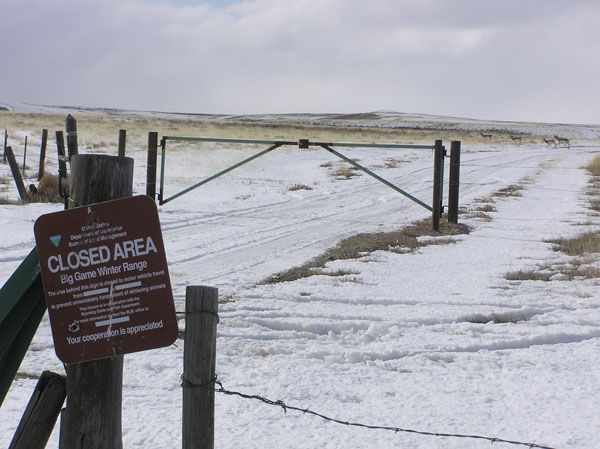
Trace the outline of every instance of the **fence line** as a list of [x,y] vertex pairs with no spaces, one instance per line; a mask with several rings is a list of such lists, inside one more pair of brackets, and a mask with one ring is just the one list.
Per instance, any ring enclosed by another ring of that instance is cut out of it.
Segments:
[[493,443],[502,443],[514,445],[526,446],[530,448],[545,449],[558,449],[554,447],[529,442],[525,442],[481,435],[424,431],[400,427],[372,425],[333,418],[307,408],[303,408],[289,405],[282,400],[275,400],[269,399],[257,394],[248,394],[226,389],[221,381],[217,380],[216,376],[212,381],[204,384],[194,384],[184,379],[182,374],[181,378],[182,382],[181,384],[182,388],[194,388],[205,389],[209,388],[213,385],[219,388],[212,387],[215,392],[224,394],[230,396],[236,396],[245,399],[258,401],[267,405],[282,408],[285,414],[289,410],[299,412],[317,417],[327,421],[351,427],[357,427],[372,430],[376,430],[391,431],[395,433],[405,433],[442,438],[449,438],[470,439],[485,440]]

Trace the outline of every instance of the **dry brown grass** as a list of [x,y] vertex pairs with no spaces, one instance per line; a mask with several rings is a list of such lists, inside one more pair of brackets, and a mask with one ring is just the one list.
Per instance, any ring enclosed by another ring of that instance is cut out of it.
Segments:
[[600,155],[598,155],[590,162],[586,168],[590,173],[592,176],[596,177],[600,177]]
[[568,239],[562,239],[552,240],[549,242],[554,244],[554,250],[559,251],[571,256],[579,256],[591,253],[600,253],[600,234],[596,232],[590,232]]
[[485,203],[475,208],[475,211],[486,212],[495,212],[496,210],[496,208],[490,203]]
[[524,189],[523,186],[519,185],[511,185],[504,188],[500,189],[492,194],[493,197],[498,197],[502,198],[511,197],[519,197],[523,195],[520,192]]
[[[292,281],[316,275],[329,273],[323,271],[327,262],[339,260],[357,259],[378,250],[405,253],[414,251],[423,246],[449,244],[454,242],[450,239],[431,239],[424,241],[418,239],[419,237],[430,236],[435,237],[468,234],[470,230],[465,225],[446,223],[440,223],[440,232],[434,232],[431,228],[431,222],[428,218],[414,223],[398,231],[375,233],[364,233],[349,237],[339,242],[335,247],[331,248],[321,255],[300,266],[276,274],[261,282],[261,284],[271,284]],[[348,275],[357,273],[344,273]]]
[[530,270],[519,270],[517,271],[509,272],[504,275],[504,278],[511,281],[524,281],[528,280],[537,281],[543,281],[547,282],[550,281],[550,277],[556,273],[543,273],[538,271]]
[[[35,201],[40,202],[53,202],[57,203],[62,202],[59,189],[59,179],[58,175],[46,175],[42,177],[39,183],[38,189],[38,193],[34,195]],[[64,182],[68,185],[68,180]]]
[[294,184],[288,188],[288,191],[310,190],[314,190],[309,186],[305,184]]
[[332,174],[333,175],[335,179],[342,180],[347,180],[361,175],[359,171],[355,167],[349,166],[351,167],[341,167],[335,170]]
[[5,196],[0,196],[0,205],[18,205],[25,204],[23,201],[19,200],[12,200]]
[[[58,175],[45,175],[40,181],[38,186],[30,186],[27,193],[27,198],[24,200],[12,200],[6,197],[0,197],[0,204],[17,205],[39,202],[46,202],[59,203],[63,201],[60,195],[59,190]],[[36,188],[32,192],[32,187]]]
[[516,324],[523,321],[526,321],[530,318],[524,314],[514,313],[504,313],[501,312],[497,313],[492,313],[488,315],[478,314],[472,315],[465,318],[465,322],[477,324],[487,324],[491,323],[496,324],[504,324],[511,323]]

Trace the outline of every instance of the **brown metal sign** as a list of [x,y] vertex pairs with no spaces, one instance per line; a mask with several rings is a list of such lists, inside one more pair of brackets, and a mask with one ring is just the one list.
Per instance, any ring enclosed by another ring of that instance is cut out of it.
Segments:
[[57,355],[64,363],[76,363],[171,345],[177,339],[178,329],[169,275],[156,204],[148,196],[137,196],[123,199],[99,203],[40,216],[35,223],[34,229],[48,311]]

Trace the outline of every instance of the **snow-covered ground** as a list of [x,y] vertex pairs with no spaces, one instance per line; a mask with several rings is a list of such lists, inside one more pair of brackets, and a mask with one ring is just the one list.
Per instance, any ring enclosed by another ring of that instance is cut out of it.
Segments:
[[[426,246],[411,254],[376,251],[356,260],[330,262],[326,269],[353,273],[340,276],[320,275],[285,283],[262,285],[258,283],[276,272],[304,263],[345,237],[361,232],[393,230],[428,216],[428,211],[367,176],[341,180],[332,176],[340,163],[325,151],[282,148],[159,208],[177,308],[182,311],[186,285],[216,285],[225,301],[219,308],[217,373],[226,388],[277,399],[342,420],[444,433],[476,434],[570,449],[600,448],[600,309],[599,280],[507,281],[505,272],[538,269],[569,260],[545,241],[599,230],[600,218],[588,209],[586,165],[600,149],[598,140],[578,147],[551,149],[540,146],[475,147],[463,142],[460,204],[469,212],[500,188],[522,183],[521,197],[496,198],[490,222],[464,214],[460,220],[472,227],[471,234],[457,236],[455,244]],[[258,448],[266,444],[292,448],[489,448],[490,441],[444,438],[352,428],[235,397],[216,395],[216,446],[220,448]],[[181,446],[181,385],[183,340],[170,347],[126,356],[123,410],[124,448],[176,448]],[[432,159],[430,150],[347,149],[341,151],[428,203],[432,187]],[[62,373],[63,367],[54,354],[49,325],[45,318],[21,367],[19,375],[0,410],[0,447],[8,445],[40,372],[47,369]],[[259,149],[181,145],[168,152],[165,195],[172,194]],[[0,255],[0,281],[4,281],[33,246],[33,222],[40,214],[60,209],[59,205],[32,204],[24,206],[0,205],[0,225],[4,231]],[[145,154],[143,148],[131,148],[129,154],[136,159],[135,191],[145,192]],[[313,190],[289,190],[295,183],[309,186]],[[55,431],[48,447],[57,447],[58,435]]]

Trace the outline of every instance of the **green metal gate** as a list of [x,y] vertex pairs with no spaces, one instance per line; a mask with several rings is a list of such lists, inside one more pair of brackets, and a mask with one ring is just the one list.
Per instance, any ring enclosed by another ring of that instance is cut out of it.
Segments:
[[[428,210],[433,212],[433,207],[404,190],[338,151],[333,147],[350,148],[373,148],[396,149],[417,149],[434,150],[438,148],[443,149],[439,140],[435,145],[391,144],[343,143],[312,142],[307,139],[301,139],[297,141],[278,141],[197,137],[175,136],[163,136],[161,140],[161,157],[158,199],[160,205],[170,202],[189,192],[202,186],[252,161],[265,155],[278,148],[285,146],[296,146],[301,149],[307,149],[311,147],[318,147],[325,150],[358,169]],[[168,141],[191,142],[201,142],[243,144],[268,145],[267,148],[223,170],[176,193],[166,197],[164,191],[166,159],[166,149]],[[441,160],[442,165],[439,177],[439,202],[443,196],[443,156]]]

